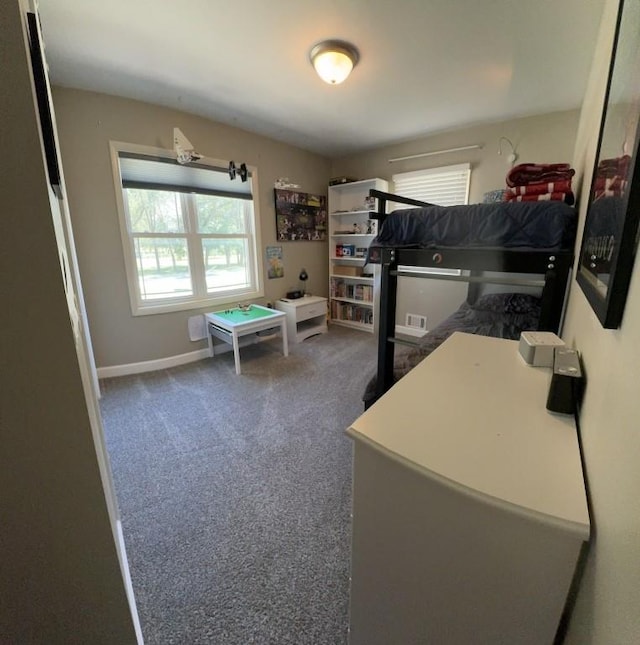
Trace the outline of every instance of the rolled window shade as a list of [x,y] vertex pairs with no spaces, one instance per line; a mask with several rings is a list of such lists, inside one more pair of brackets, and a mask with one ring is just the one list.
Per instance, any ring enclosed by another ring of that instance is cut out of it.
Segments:
[[231,180],[227,168],[218,168],[200,163],[194,163],[187,165],[178,164],[175,160],[136,154],[119,153],[119,162],[123,188],[140,188],[158,190],[169,190],[179,192],[194,192],[241,199],[252,199],[251,177],[250,172],[247,182],[243,182],[238,179]]

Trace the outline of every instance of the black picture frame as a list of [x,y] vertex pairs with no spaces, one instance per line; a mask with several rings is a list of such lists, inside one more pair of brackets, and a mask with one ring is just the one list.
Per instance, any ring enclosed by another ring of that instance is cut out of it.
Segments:
[[325,241],[327,237],[327,196],[274,188],[274,194],[276,218],[276,232],[278,241]]
[[617,329],[621,324],[637,249],[640,215],[640,164],[638,160],[638,148],[640,129],[640,34],[637,27],[640,16],[640,0],[622,0],[618,14],[604,106],[577,271],[575,278],[604,328]]
[[47,75],[40,36],[38,17],[34,12],[27,12],[27,23],[29,35],[30,52],[34,82],[46,160],[49,181],[56,195],[61,199],[61,183],[55,134],[49,96]]

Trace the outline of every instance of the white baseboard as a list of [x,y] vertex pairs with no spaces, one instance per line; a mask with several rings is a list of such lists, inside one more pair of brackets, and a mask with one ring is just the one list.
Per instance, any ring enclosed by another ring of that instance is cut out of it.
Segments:
[[[97,375],[99,379],[129,375],[165,369],[204,359],[209,357],[209,348],[203,348],[203,349],[179,355],[142,362],[104,367],[97,368]],[[252,344],[276,338],[277,334],[273,334],[261,336],[254,334],[240,337],[239,342],[240,348]],[[233,351],[232,345],[223,342],[215,344],[215,355]]]
[[411,336],[417,337],[421,337],[425,335],[429,331],[422,330],[412,327],[397,325],[395,327],[395,333],[398,333]]
[[[97,368],[97,372],[98,378],[107,378],[135,374],[164,369],[193,362],[209,357],[209,351],[207,347],[196,351],[174,356],[154,360],[135,363],[103,367]],[[220,351],[216,347],[216,352]]]

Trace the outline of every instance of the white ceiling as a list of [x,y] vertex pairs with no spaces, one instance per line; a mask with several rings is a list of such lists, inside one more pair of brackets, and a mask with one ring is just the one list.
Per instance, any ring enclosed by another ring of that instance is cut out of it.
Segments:
[[[146,101],[197,114],[332,157],[457,127],[579,107],[585,90],[604,0],[80,0],[39,0],[39,7],[52,83],[64,86],[92,90]],[[350,41],[360,50],[360,61],[348,81],[332,87],[319,80],[309,62],[307,53],[314,44],[329,37]]]

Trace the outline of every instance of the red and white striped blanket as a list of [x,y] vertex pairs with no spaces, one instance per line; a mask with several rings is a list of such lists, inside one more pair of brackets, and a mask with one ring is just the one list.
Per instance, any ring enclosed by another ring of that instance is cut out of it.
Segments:
[[522,185],[507,187],[506,190],[509,194],[516,195],[535,195],[549,193],[563,193],[571,191],[571,180],[561,180],[563,181],[549,182],[539,182]]
[[593,191],[595,199],[605,196],[620,196],[624,195],[627,185],[631,159],[630,155],[625,155],[617,158],[607,159],[601,160],[598,165],[594,182]]
[[558,182],[570,180],[574,176],[575,172],[568,163],[542,164],[525,163],[517,165],[510,170],[506,177],[506,183],[508,187],[522,186],[535,183],[541,183]]
[[550,192],[535,194],[527,194],[517,195],[509,193],[506,194],[505,201],[527,202],[528,201],[561,201],[569,205],[573,205],[575,200],[573,192],[568,191],[566,192]]

